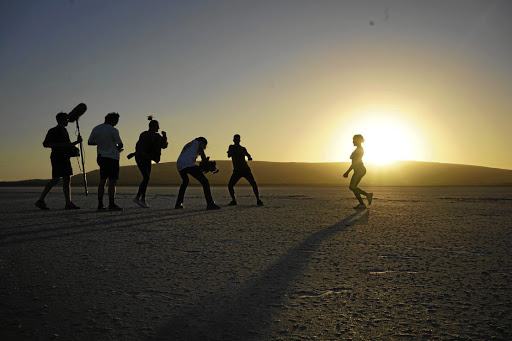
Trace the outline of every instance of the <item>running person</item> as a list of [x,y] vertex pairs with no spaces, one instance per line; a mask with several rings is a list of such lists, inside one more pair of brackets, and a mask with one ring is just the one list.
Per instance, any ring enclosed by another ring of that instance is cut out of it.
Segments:
[[208,161],[204,151],[208,143],[205,137],[198,137],[185,145],[182,150],[177,160],[177,168],[182,179],[182,183],[180,187],[179,192],[175,206],[175,209],[183,209],[183,204],[185,192],[189,183],[189,174],[199,181],[202,185],[207,205],[207,210],[213,210],[220,209],[213,200],[211,193],[209,182],[201,170],[201,168],[195,163],[198,155],[200,155],[203,161]]
[[100,180],[98,188],[98,211],[104,210],[103,199],[107,179],[109,184],[108,186],[109,204],[108,209],[112,211],[122,211],[123,209],[115,204],[116,187],[116,183],[119,177],[119,165],[120,153],[123,149],[123,144],[120,137],[119,132],[115,127],[119,121],[119,114],[114,112],[106,115],[104,123],[97,126],[93,129],[88,140],[88,145],[97,145],[97,162],[100,168]]
[[229,204],[231,206],[238,205],[235,196],[234,187],[239,180],[243,177],[249,182],[252,187],[257,200],[257,206],[264,206],[263,202],[259,199],[259,193],[257,185],[251,170],[245,158],[247,157],[249,161],[253,161],[251,155],[247,152],[246,148],[240,145],[241,138],[239,134],[235,134],[233,138],[234,145],[230,145],[227,153],[229,158],[232,158],[233,168],[233,173],[229,181],[228,185],[228,189],[231,196],[232,200]]
[[368,193],[357,187],[363,177],[366,173],[366,169],[363,163],[362,159],[364,154],[364,150],[361,145],[364,141],[363,136],[358,134],[353,136],[353,145],[357,147],[353,152],[350,157],[352,161],[351,165],[347,171],[343,175],[343,177],[347,178],[351,170],[354,170],[354,173],[351,179],[349,188],[353,192],[357,199],[359,203],[354,209],[365,209],[366,207],[361,197],[361,194],[366,196],[369,205],[371,205],[373,197],[373,193]]
[[77,141],[71,143],[66,127],[68,124],[68,114],[61,112],[56,115],[57,125],[49,130],[43,142],[43,147],[52,149],[50,158],[52,167],[52,178],[45,187],[39,199],[35,204],[40,209],[45,210],[49,209],[44,200],[47,195],[50,191],[59,181],[62,176],[63,179],[63,189],[65,200],[65,209],[80,209],[71,200],[71,176],[73,173],[70,160],[75,145],[82,141],[81,135],[77,137]]
[[136,145],[136,149],[135,153],[130,154],[126,157],[130,158],[134,156],[137,165],[143,177],[143,178],[136,196],[133,200],[136,204],[144,208],[149,208],[145,200],[147,187],[150,179],[152,161],[158,162],[160,161],[161,149],[167,148],[168,144],[166,132],[162,130],[162,136],[158,133],[159,129],[159,121],[153,120],[153,116],[148,116],[149,121],[149,129],[141,133],[138,141]]

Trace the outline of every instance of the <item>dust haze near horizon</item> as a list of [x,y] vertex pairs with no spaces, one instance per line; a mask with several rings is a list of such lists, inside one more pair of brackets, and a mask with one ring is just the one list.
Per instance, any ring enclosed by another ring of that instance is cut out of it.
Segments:
[[[140,133],[147,128],[146,114],[154,114],[169,137],[170,147],[162,153],[162,162],[175,161],[183,145],[197,136],[206,136],[209,141],[207,153],[212,159],[223,160],[233,135],[238,132],[255,161],[347,162],[353,149],[352,136],[361,132],[365,137],[365,162],[384,163],[388,160],[412,160],[463,164],[512,169],[512,134],[512,103],[509,98],[512,87],[512,48],[510,42],[512,3],[507,1],[466,0],[416,2],[408,1],[190,1],[184,2],[162,1],[101,1],[64,0],[48,2],[5,1],[0,4],[0,65],[2,70],[0,100],[1,129],[0,181],[50,177],[49,151],[41,144],[48,129],[56,125],[55,116],[58,111],[68,112],[78,103],[85,102],[89,109],[79,122],[85,140],[94,126],[101,123],[108,112],[117,111],[121,116],[118,127],[127,152],[132,151]],[[97,168],[95,147],[86,146],[87,171]],[[135,164],[122,155],[121,166]],[[73,140],[75,131],[74,123],[67,128]],[[79,173],[77,162],[72,158],[74,173]]]

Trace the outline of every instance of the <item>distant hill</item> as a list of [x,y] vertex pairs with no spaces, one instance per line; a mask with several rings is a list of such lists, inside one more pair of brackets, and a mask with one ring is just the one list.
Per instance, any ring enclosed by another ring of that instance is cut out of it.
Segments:
[[[388,166],[383,167],[367,165],[367,174],[362,181],[362,186],[512,186],[512,170],[508,170],[474,166],[425,162],[404,161]],[[308,186],[346,186],[349,182],[341,176],[349,166],[349,163],[292,163],[253,161],[249,163],[259,185]],[[150,185],[179,185],[181,181],[174,162],[153,165]],[[212,185],[227,185],[232,172],[232,166],[231,161],[216,161],[220,173],[207,175]],[[139,185],[142,178],[136,165],[121,167],[119,185],[124,186],[130,186]],[[42,186],[49,180],[27,180],[15,182],[0,182],[0,186]],[[92,186],[97,185],[99,177],[99,169],[87,173],[88,184]],[[72,180],[73,186],[79,186],[83,183],[80,175],[75,175]],[[243,179],[238,184],[243,185],[248,183]],[[192,177],[191,184],[199,184]]]

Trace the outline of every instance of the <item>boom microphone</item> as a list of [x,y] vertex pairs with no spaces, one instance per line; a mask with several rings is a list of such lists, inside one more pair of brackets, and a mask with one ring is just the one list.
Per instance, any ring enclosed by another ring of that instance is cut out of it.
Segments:
[[[78,136],[81,136],[80,132],[79,123],[78,119],[84,114],[87,109],[87,105],[83,103],[79,103],[68,115],[68,122],[76,122],[77,132],[78,130]],[[88,193],[87,178],[86,176],[85,165],[83,145],[83,141],[80,141],[80,152],[82,167],[82,172],[85,191],[85,194],[87,197]]]
[[87,109],[87,107],[85,103],[79,103],[68,115],[68,122],[74,122],[78,120],[80,116],[82,116],[85,112]]

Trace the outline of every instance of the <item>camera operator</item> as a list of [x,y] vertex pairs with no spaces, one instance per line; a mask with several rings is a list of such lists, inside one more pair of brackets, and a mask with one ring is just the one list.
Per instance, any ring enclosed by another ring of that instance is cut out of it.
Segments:
[[203,172],[199,166],[195,164],[198,155],[204,161],[208,161],[204,151],[208,143],[206,138],[202,137],[198,137],[191,141],[184,146],[177,160],[177,168],[182,181],[175,206],[175,209],[183,209],[183,204],[185,192],[189,183],[189,174],[197,180],[199,181],[202,186],[207,204],[207,210],[216,210],[220,208],[213,200],[209,183]]

